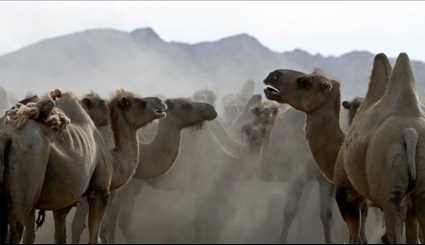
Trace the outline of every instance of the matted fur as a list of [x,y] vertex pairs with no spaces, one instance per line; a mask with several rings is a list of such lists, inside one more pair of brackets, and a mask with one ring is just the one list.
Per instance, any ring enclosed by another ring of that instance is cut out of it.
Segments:
[[[19,102],[14,106],[6,112],[6,123],[17,129],[21,128],[30,120],[34,120],[42,123],[55,130],[61,130],[65,129],[70,122],[70,120],[61,109],[55,107],[55,101],[61,97],[62,93],[58,88],[49,92],[47,96],[43,98],[38,98],[37,96],[33,96],[25,99]],[[46,117],[40,115],[44,112],[48,114]],[[47,111],[44,111],[44,106],[48,106]]]

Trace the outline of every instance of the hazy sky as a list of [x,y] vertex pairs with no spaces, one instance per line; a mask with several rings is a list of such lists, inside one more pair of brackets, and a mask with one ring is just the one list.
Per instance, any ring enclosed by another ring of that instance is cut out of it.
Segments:
[[259,2],[230,2],[226,1],[212,2],[176,2],[123,2],[99,2],[50,2],[0,2],[0,55],[12,51],[39,40],[86,29],[108,27],[128,31],[141,27],[152,27],[163,39],[193,43],[202,41],[219,39],[226,36],[244,32],[255,36],[266,46],[276,51],[282,51],[301,48],[313,53],[331,54],[336,55],[353,50],[368,50],[374,52],[384,52],[393,57],[403,50],[413,58],[425,60],[425,2],[306,2]]

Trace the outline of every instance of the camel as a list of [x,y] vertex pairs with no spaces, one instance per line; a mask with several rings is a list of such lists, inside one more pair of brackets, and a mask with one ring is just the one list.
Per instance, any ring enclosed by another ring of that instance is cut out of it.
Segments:
[[[425,228],[425,217],[421,208],[425,201],[422,196],[424,187],[423,182],[420,178],[422,173],[421,166],[424,156],[420,146],[425,132],[425,120],[421,104],[418,99],[415,87],[415,82],[408,55],[402,52],[398,57],[385,93],[376,103],[368,106],[368,95],[362,104],[351,129],[347,135],[347,139],[341,150],[340,158],[335,169],[335,177],[337,196],[344,217],[350,230],[352,242],[362,239],[356,236],[357,224],[359,218],[353,215],[357,207],[367,200],[383,210],[388,242],[393,243],[402,243],[402,224],[406,221],[406,235],[408,243],[417,243],[417,234],[416,219],[419,223],[423,232]],[[351,201],[346,198],[347,194],[357,198]],[[382,175],[383,171],[388,174]]]
[[[390,66],[388,61],[384,55],[378,55],[375,59],[375,65],[368,93],[360,108],[341,150],[336,163],[334,181],[336,185],[336,198],[342,214],[349,228],[351,242],[364,241],[361,230],[364,226],[359,210],[364,205],[366,200],[383,209],[387,231],[387,237],[390,242],[402,242],[401,227],[403,223],[407,218],[407,240],[411,242],[417,242],[416,223],[414,219],[418,218],[421,225],[422,213],[416,213],[422,200],[413,200],[409,192],[415,197],[422,192],[418,185],[413,185],[417,175],[416,159],[421,160],[421,150],[416,156],[416,146],[423,130],[422,124],[423,119],[421,106],[416,95],[414,78],[411,70],[408,56],[402,52],[398,58],[386,90],[382,96],[382,90],[376,89],[381,84],[385,84],[389,77]],[[295,71],[282,70],[268,75],[265,83],[273,85],[264,91],[270,98],[282,102],[294,103],[299,109],[316,116],[316,125],[320,122],[317,115],[327,115],[328,119],[339,112],[324,112],[327,104],[327,111],[331,111],[332,104],[339,103],[338,83],[319,76],[307,76]],[[318,148],[319,142],[312,140],[319,135],[310,127],[312,150],[314,155],[321,161],[328,177],[332,176],[334,162],[339,151],[336,147],[325,149],[334,154],[326,159]],[[341,145],[344,138],[336,124],[333,129],[327,126],[334,146]],[[298,92],[298,99],[295,92],[281,91],[285,90],[297,89],[310,90]],[[389,174],[382,175],[383,172],[388,172],[388,166],[393,166]],[[323,94],[333,98],[333,100],[325,100]],[[408,209],[410,203],[414,207]],[[390,127],[392,133],[387,133]],[[372,186],[368,183],[378,183]],[[312,117],[310,122],[315,122]]]
[[261,150],[263,145],[266,149],[269,136],[270,132],[275,122],[278,112],[278,107],[273,104],[263,103],[261,105],[255,106],[251,108],[251,112],[253,115],[253,120],[246,122],[241,128],[241,132],[243,141],[248,143],[249,151],[257,152]]
[[[206,179],[214,179],[219,177],[224,174],[228,177],[225,178],[227,184],[230,179],[234,179],[235,175],[240,173],[241,171],[240,167],[235,167],[234,164],[241,162],[239,166],[243,166],[247,164],[240,161],[240,159],[227,153],[219,143],[219,141],[213,136],[211,130],[204,130],[205,132],[199,134],[200,138],[198,142],[198,132],[195,136],[192,132],[190,136],[186,134],[188,142],[183,143],[183,152],[192,151],[191,148],[196,147],[197,151],[203,152],[203,147],[209,152],[198,154],[206,159],[195,160],[191,157],[191,162],[197,162],[206,166],[192,166],[187,171],[195,171],[196,173],[195,177],[203,180],[199,184],[193,184],[196,180],[191,181],[192,185],[189,189],[197,188],[197,186],[208,186],[208,184],[204,183],[210,181]],[[121,210],[119,221],[120,226],[125,238],[133,237],[129,233],[129,226],[133,216],[133,213],[128,211],[133,209],[127,204],[125,210],[123,207]],[[200,172],[193,169],[196,168],[206,168],[210,169],[223,168],[213,164],[227,165],[226,166],[227,171],[223,170],[218,173],[217,171],[213,174],[203,177],[205,178],[199,176]],[[156,178],[148,182],[151,183],[155,186],[159,185],[162,186],[161,182],[166,182],[175,181],[175,173],[173,172],[163,178]],[[127,195],[136,197],[140,191],[141,183],[135,179],[133,182],[138,182],[139,188],[135,185],[131,185],[125,190],[132,193],[132,195]],[[182,172],[187,164],[182,162],[183,158],[179,157],[176,164],[179,166],[178,172]],[[221,126],[216,120],[206,122],[206,128],[210,129],[212,123]],[[185,177],[190,179],[192,175],[190,173],[192,172],[185,172]],[[248,144],[243,146],[248,150]],[[214,160],[211,160],[211,154],[214,156]],[[210,153],[213,151],[217,151],[217,154]],[[206,142],[204,137],[210,138]],[[134,205],[135,201],[131,201],[131,205]],[[170,178],[174,178],[174,180],[170,180]],[[190,145],[194,146],[187,148]],[[213,181],[216,183],[220,181]],[[212,186],[216,184],[211,183]],[[196,155],[193,152],[192,155]],[[195,241],[199,241],[199,237],[198,239]]]
[[[113,194],[118,189],[126,185],[134,174],[136,168],[138,164],[139,150],[139,144],[137,136],[137,130],[145,126],[154,120],[164,118],[166,107],[160,99],[155,97],[141,98],[127,91],[119,90],[108,103],[93,92],[87,95],[80,102],[98,128],[110,127],[112,135],[107,131],[103,131],[103,137],[110,152],[113,160],[110,190]],[[73,221],[73,230],[76,222],[84,222],[88,211],[88,207],[85,203],[81,203],[77,208],[76,214]],[[73,235],[73,243],[78,242]],[[110,139],[108,137],[113,138],[113,147]]]
[[[301,72],[290,70],[276,70],[268,75],[264,82],[268,86],[264,91],[268,99],[274,100],[280,103],[287,103],[299,110],[303,111],[307,114],[306,123],[306,137],[310,145],[311,150],[316,161],[319,166],[322,173],[327,179],[333,182],[334,169],[339,149],[344,140],[344,135],[339,126],[340,98],[339,83],[333,80],[329,80],[319,75],[308,75]],[[374,96],[376,101],[384,93],[386,85],[389,63],[384,54],[380,54],[375,57],[375,61],[368,93]],[[367,99],[361,106],[368,105],[373,103],[372,99]],[[322,135],[328,135],[325,141],[321,140]],[[360,230],[359,235],[364,237],[364,230]],[[366,214],[362,211],[363,223]]]
[[349,118],[349,125],[351,125],[358,110],[360,106],[364,99],[364,97],[356,97],[350,101],[343,101],[342,105],[343,105],[344,108],[348,110],[349,114],[348,116]]
[[[111,175],[108,169],[111,165],[102,138],[91,120],[80,104],[77,98],[70,93],[60,93],[55,102],[55,107],[62,110],[71,121],[63,131],[56,131],[39,122],[28,120],[20,129],[8,126],[2,127],[1,142],[2,189],[3,195],[9,196],[9,200],[2,198],[2,205],[7,208],[6,215],[2,215],[2,221],[1,242],[6,242],[7,227],[9,223],[9,243],[17,243],[21,240],[23,229],[28,230],[28,234],[33,234],[35,209],[53,210],[55,222],[55,242],[60,243],[66,242],[66,233],[65,224],[66,216],[71,207],[80,200],[82,196],[86,196],[90,207],[89,226],[91,243],[96,243],[100,226],[108,198]],[[28,162],[35,167],[29,167]],[[24,239],[31,240],[31,236]]]
[[[178,98],[180,99],[170,99],[166,100],[167,110],[167,117],[160,121],[158,132],[154,140],[149,144],[139,144],[140,156],[134,178],[141,179],[146,181],[166,174],[173,166],[179,150],[181,133],[182,129],[201,125],[206,121],[215,119],[217,114],[212,106],[208,104],[193,102],[187,99]],[[135,193],[129,192],[142,187],[137,183],[131,180],[128,186],[116,193],[117,196],[113,198],[110,211],[105,222],[105,228],[102,232],[102,237],[108,242],[114,242],[115,238],[115,228],[119,213],[126,218],[125,222],[131,222],[131,214],[134,209],[134,200],[140,191]],[[73,229],[73,242],[78,242],[81,233],[84,227],[83,225],[84,219],[74,220]],[[125,205],[126,209],[121,209],[121,205]],[[124,233],[128,229],[123,229]]]
[[[325,243],[332,243],[331,229],[333,213],[333,186],[321,175],[319,170],[310,151],[308,144],[304,136],[304,125],[305,117],[304,113],[293,108],[289,108],[278,116],[276,123],[271,132],[269,148],[265,153],[261,162],[261,167],[260,176],[263,181],[270,182],[276,181],[287,183],[287,196],[290,197],[285,199],[283,207],[283,223],[280,238],[280,242],[284,243],[288,242],[288,233],[297,215],[302,207],[301,200],[303,193],[307,192],[309,187],[317,183],[319,188],[319,204],[320,218],[323,229]],[[341,119],[341,123],[344,129],[348,127],[345,114]],[[341,237],[338,235],[333,238],[339,240]],[[319,69],[315,69],[316,74]],[[339,234],[335,231],[334,234]]]
[[[126,184],[134,171],[136,160],[132,160],[132,154],[139,154],[134,148],[135,146],[137,150],[137,141],[133,145],[131,139],[136,137],[135,133],[137,129],[144,126],[153,120],[161,118],[165,115],[165,105],[157,98],[140,98],[128,92],[120,90],[114,96],[109,105],[97,95],[93,93],[86,95],[80,102],[90,117],[97,128],[101,128],[111,123],[115,141],[122,142],[121,145],[115,145],[113,148],[109,142],[104,141],[106,150],[111,154],[110,157],[113,158],[113,165],[103,170],[109,172],[113,169],[109,191],[113,191]],[[77,206],[77,213],[82,213],[87,214],[89,210],[88,204],[83,201],[82,205]],[[33,239],[26,242],[33,243]],[[26,235],[32,236],[26,232]],[[125,157],[121,156],[126,153]]]

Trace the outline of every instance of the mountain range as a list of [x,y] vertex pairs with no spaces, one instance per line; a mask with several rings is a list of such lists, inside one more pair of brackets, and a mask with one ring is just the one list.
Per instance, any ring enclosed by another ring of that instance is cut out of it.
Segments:
[[[343,96],[347,98],[365,94],[374,54],[367,51],[354,51],[338,56],[324,56],[320,54],[311,54],[300,49],[283,52],[276,52],[263,45],[254,37],[248,34],[240,34],[213,41],[191,44],[163,40],[152,28],[142,28],[129,32],[112,29],[92,29],[43,40],[2,56],[0,56],[0,85],[21,96],[29,92],[41,93],[54,88],[68,89],[81,94],[92,90],[105,96],[118,88],[128,89],[142,95],[188,96],[198,89],[207,88],[215,90],[220,96],[237,92],[244,82],[249,79],[256,81],[258,92],[262,87],[261,82],[268,73],[276,68],[297,69],[308,73],[318,67],[327,74],[341,82]],[[418,89],[421,98],[425,95],[425,63],[421,61],[412,61]]]

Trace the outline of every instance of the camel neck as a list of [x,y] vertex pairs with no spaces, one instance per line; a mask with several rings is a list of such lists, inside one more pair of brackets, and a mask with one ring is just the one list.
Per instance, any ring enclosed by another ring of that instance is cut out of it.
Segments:
[[111,189],[114,189],[119,187],[126,183],[133,173],[137,165],[137,160],[139,156],[138,145],[137,133],[137,129],[131,126],[128,122],[125,117],[120,110],[115,110],[112,117],[111,126],[113,132],[114,138],[115,147],[113,150],[114,168],[114,172]]
[[172,120],[167,120],[167,118],[160,121],[157,135],[151,144],[140,144],[140,150],[141,154],[138,168],[137,169],[135,177],[141,179],[146,179],[158,177],[166,173],[170,169],[172,168],[179,152],[181,137],[181,132],[182,128],[176,125]]
[[333,178],[334,168],[336,159],[340,148],[344,140],[344,134],[340,127],[339,121],[340,113],[340,101],[339,88],[336,87],[330,96],[327,102],[319,109],[307,114],[305,131],[307,140],[309,144],[312,153],[323,174],[331,181]]

